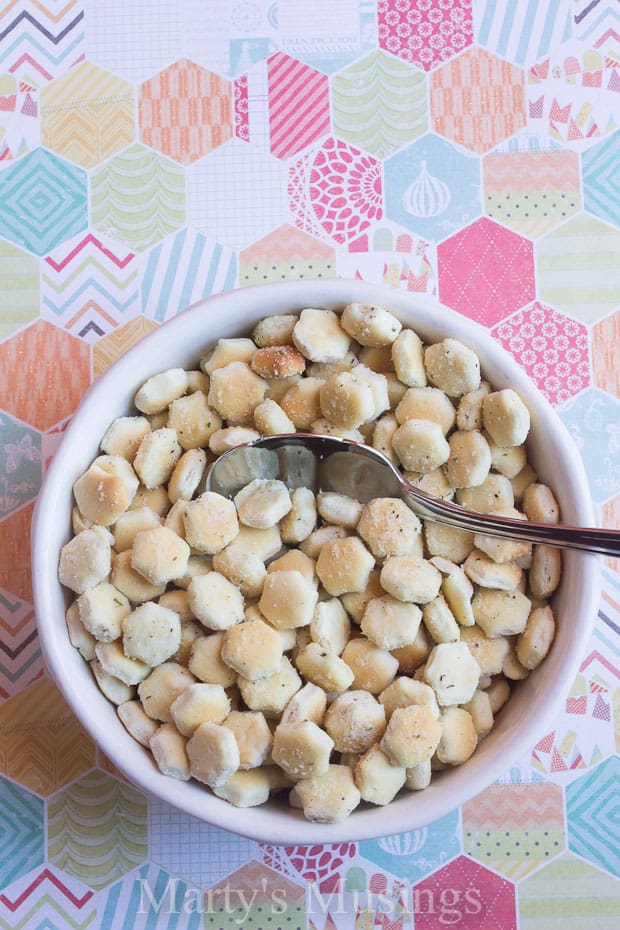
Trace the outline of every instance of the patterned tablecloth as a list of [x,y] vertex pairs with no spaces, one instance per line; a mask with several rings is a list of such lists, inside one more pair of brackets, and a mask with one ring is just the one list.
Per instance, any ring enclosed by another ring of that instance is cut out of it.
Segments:
[[189,304],[209,294],[258,282],[311,277],[355,277],[408,291],[434,293],[450,308],[480,322],[507,348],[556,407],[584,460],[601,522],[620,524],[620,8],[618,0],[92,0],[0,0],[0,928],[26,928],[366,928],[436,930],[445,927],[610,930],[620,921],[620,577],[617,563],[605,563],[602,601],[583,663],[553,729],[488,790],[425,829],[377,840],[323,847],[273,847],[251,842],[192,819],[130,787],[87,737],[45,673],[37,641],[30,577],[29,524],[43,474],[86,387],[128,347]]

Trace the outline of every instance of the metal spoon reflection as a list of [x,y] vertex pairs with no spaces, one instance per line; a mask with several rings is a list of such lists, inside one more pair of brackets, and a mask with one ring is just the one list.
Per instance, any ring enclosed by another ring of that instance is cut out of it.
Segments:
[[353,497],[364,503],[377,497],[400,497],[419,517],[473,532],[566,548],[578,549],[615,556],[620,555],[620,531],[533,522],[470,511],[450,502],[434,498],[407,482],[397,468],[378,450],[354,441],[336,437],[302,433],[266,436],[222,454],[213,465],[207,479],[207,489],[231,498],[243,487],[256,477],[279,478],[292,490],[299,487],[308,487],[315,491],[333,491]]

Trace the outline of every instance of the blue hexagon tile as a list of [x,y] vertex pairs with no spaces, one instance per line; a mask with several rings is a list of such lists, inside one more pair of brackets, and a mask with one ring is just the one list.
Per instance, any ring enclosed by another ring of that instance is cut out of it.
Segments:
[[42,864],[44,860],[44,805],[42,800],[4,777],[0,777],[0,887],[8,885],[16,879]]
[[441,241],[480,215],[482,211],[480,160],[465,154],[449,142],[431,133],[386,159],[384,164],[386,212],[388,217],[430,241]]
[[596,388],[589,388],[562,406],[558,412],[572,436],[584,462],[592,496],[595,502],[603,503],[620,492],[620,433],[618,425],[620,421],[620,400]]
[[212,294],[231,289],[235,286],[237,279],[237,256],[230,247],[209,239],[204,234],[185,228],[163,240],[147,252],[141,289],[142,313],[159,323],[164,321],[195,302]]
[[36,497],[41,483],[41,437],[39,432],[0,411],[0,519],[32,500]]
[[413,884],[460,854],[462,847],[459,811],[455,810],[426,827],[410,832],[369,841],[363,841],[358,844],[359,854],[382,869]]
[[587,210],[604,220],[618,226],[620,225],[620,129],[601,142],[585,151],[582,156],[583,173],[584,205]]
[[41,256],[87,227],[87,172],[38,147],[0,173],[0,235]]
[[201,930],[204,926],[204,905],[201,891],[178,876],[151,862],[129,872],[97,895],[97,926],[104,930],[151,930],[161,927],[167,930]]
[[507,7],[496,0],[482,0],[474,5],[474,35],[478,43],[493,52],[521,66],[532,60],[543,57],[552,47],[569,39],[572,33],[572,24],[569,6],[557,0],[537,0],[533,3],[511,4]]
[[573,782],[566,790],[566,802],[568,845],[571,850],[586,859],[605,868],[620,879],[620,801],[618,790],[620,783],[620,759],[613,757],[604,761],[592,771]]

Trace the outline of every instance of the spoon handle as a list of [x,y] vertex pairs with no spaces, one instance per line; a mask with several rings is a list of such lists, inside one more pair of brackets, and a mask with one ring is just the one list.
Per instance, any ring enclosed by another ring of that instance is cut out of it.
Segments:
[[556,524],[537,523],[465,510],[457,505],[434,498],[403,481],[402,493],[404,498],[413,511],[420,516],[472,532],[510,538],[524,539],[531,542],[564,548],[576,549],[614,556],[620,556],[620,531],[590,527],[579,527]]

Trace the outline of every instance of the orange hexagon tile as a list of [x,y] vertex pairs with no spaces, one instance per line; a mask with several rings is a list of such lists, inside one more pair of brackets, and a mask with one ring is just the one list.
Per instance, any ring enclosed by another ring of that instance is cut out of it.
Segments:
[[430,102],[432,127],[437,132],[477,153],[485,152],[526,125],[524,72],[519,68],[481,48],[472,48],[437,69],[430,77]]
[[[600,525],[605,527],[616,528],[620,527],[620,495],[617,495],[603,504],[601,509],[602,513]],[[616,558],[609,556],[604,558],[606,563],[613,571],[620,572],[620,557]],[[620,596],[617,597],[618,603],[614,605],[616,610],[620,613]]]
[[47,322],[40,320],[0,345],[0,371],[4,372],[0,385],[0,407],[43,431],[67,416],[74,411],[90,382],[90,348],[84,343]]
[[0,772],[40,795],[48,796],[95,766],[95,747],[74,716],[56,686],[48,678],[42,678],[0,707]]
[[38,317],[39,311],[39,259],[7,242],[0,242],[0,340]]
[[557,784],[542,783],[494,784],[463,806],[463,839],[465,852],[485,865],[514,880],[521,878],[563,851],[566,845],[562,788]]
[[531,238],[544,234],[581,208],[579,156],[573,152],[552,150],[527,152],[493,152],[482,160],[484,195],[484,207],[486,215]]
[[233,122],[232,109],[232,82],[211,72],[188,60],[180,60],[140,85],[139,96],[140,141],[183,164],[188,164],[202,157],[232,137]]
[[334,248],[291,226],[282,226],[239,253],[239,280],[241,285],[250,285],[273,281],[304,278],[331,278],[336,276],[336,257]]
[[122,326],[114,330],[106,336],[99,340],[93,350],[93,375],[98,378],[109,366],[119,358],[130,348],[151,332],[157,328],[157,324],[147,318],[140,316],[132,319]]
[[135,136],[134,90],[131,84],[88,61],[84,61],[44,87],[41,93],[41,133],[43,145],[86,168],[94,166],[132,142]]
[[0,524],[0,588],[18,596],[22,600],[32,604],[30,530],[34,503],[30,503],[5,518]]
[[611,315],[597,322],[592,328],[592,361],[594,382],[597,386],[620,398],[620,368],[618,350],[620,343],[620,309]]

